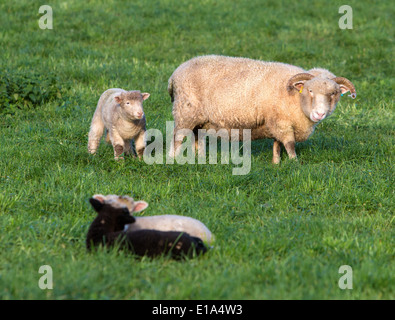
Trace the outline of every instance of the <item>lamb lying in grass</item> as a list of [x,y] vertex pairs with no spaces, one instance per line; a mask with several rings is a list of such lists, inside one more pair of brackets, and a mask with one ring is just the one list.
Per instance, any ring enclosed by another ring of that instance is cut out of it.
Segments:
[[[135,222],[125,225],[124,231],[128,232],[132,232],[143,229],[151,229],[163,231],[175,231],[188,233],[190,235],[201,239],[208,245],[212,245],[214,240],[214,236],[208,228],[203,223],[196,219],[189,217],[177,215],[158,215],[154,216],[135,217]],[[126,206],[132,214],[133,213],[140,212],[148,207],[148,203],[144,201],[134,201],[133,198],[127,196],[109,195],[104,196],[100,195],[106,203],[111,203],[116,206]]]
[[[173,258],[178,259],[184,257],[192,257],[196,254],[204,254],[207,250],[200,238],[193,237],[186,233],[174,231],[163,231],[142,229],[137,231],[129,232],[124,231],[125,224],[135,223],[135,219],[131,214],[127,206],[122,204],[122,202],[111,201],[107,202],[101,195],[95,195],[89,201],[98,214],[89,229],[86,240],[86,245],[89,251],[94,246],[104,245],[110,247],[116,245],[121,249],[127,249],[139,256],[145,256],[153,257],[163,255],[169,255]],[[140,202],[135,205],[133,209],[137,212],[144,209],[144,205]]]
[[114,157],[117,161],[123,153],[128,154],[132,152],[131,143],[134,140],[137,155],[141,158],[144,152],[146,145],[145,137],[146,125],[146,121],[143,109],[143,101],[147,99],[151,95],[148,93],[140,93],[140,91],[126,91],[122,89],[114,88],[106,91],[102,94],[97,105],[91,124],[88,141],[88,150],[91,154],[95,154],[98,147],[105,128],[107,129],[106,141],[112,144],[114,151]]

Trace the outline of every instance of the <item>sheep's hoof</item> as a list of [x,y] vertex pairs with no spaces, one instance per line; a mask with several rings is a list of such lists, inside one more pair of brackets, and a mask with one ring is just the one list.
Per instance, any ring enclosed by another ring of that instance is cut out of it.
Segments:
[[279,165],[281,161],[281,158],[273,158],[272,160],[272,164]]
[[144,158],[143,157],[143,153],[144,155],[145,148],[141,149],[137,150],[136,154],[137,152],[137,157],[140,159]]
[[115,145],[114,148],[114,154],[115,158],[119,157],[120,156],[124,153],[124,147],[121,145]]

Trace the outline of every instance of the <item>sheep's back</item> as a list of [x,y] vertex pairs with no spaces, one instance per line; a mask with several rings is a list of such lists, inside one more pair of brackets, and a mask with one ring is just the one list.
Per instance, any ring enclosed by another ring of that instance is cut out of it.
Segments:
[[[267,62],[245,58],[238,58],[219,56],[203,56],[189,60],[178,67],[171,77],[175,99],[175,108],[180,108],[175,113],[184,116],[192,113],[182,108],[198,108],[203,122],[210,122],[219,127],[230,127],[234,128],[255,127],[258,117],[264,117],[266,112],[270,112],[269,109],[283,103],[287,82],[293,75],[305,71],[299,67],[277,62]],[[177,105],[177,99],[181,102]]]

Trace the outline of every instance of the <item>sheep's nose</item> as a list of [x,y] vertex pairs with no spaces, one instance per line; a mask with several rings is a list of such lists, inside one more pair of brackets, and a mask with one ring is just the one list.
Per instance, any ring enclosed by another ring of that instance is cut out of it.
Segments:
[[139,111],[141,112],[137,112],[137,115],[140,119],[143,115],[143,112]]
[[325,113],[322,113],[316,112],[317,118],[322,119],[325,117]]

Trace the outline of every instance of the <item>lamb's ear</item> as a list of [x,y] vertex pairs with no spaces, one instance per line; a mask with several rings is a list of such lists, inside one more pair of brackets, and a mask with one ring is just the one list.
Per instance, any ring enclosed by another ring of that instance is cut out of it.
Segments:
[[94,208],[98,213],[103,206],[104,204],[104,197],[101,195],[94,195],[93,197],[89,199],[90,202],[93,208]]
[[148,203],[144,201],[137,201],[136,200],[135,205],[131,213],[135,213],[140,212],[144,210],[148,207]]
[[95,210],[95,211],[99,212],[102,207],[103,207],[103,203],[102,203],[98,200],[94,198],[90,198],[89,200],[92,206]]
[[302,88],[305,82],[314,78],[314,76],[308,73],[300,73],[290,78],[287,84],[287,91],[290,92],[292,92],[294,88],[295,89],[299,92]]
[[116,103],[120,103],[122,101],[121,96],[115,96],[114,99]]
[[142,93],[142,97],[144,101],[145,100],[149,98],[150,94],[148,93]]

